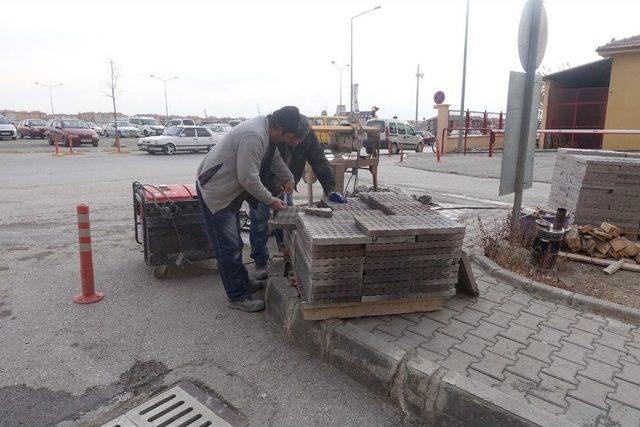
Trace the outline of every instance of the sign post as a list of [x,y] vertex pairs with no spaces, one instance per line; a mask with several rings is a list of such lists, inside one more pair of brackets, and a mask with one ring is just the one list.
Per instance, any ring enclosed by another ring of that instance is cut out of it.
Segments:
[[[518,40],[520,61],[526,73],[525,78],[520,131],[519,135],[514,200],[512,214],[512,224],[513,228],[519,227],[527,153],[528,136],[531,123],[532,102],[536,69],[541,63],[546,48],[547,34],[547,21],[542,0],[528,0],[524,7],[520,22]],[[530,160],[533,161],[533,155]]]

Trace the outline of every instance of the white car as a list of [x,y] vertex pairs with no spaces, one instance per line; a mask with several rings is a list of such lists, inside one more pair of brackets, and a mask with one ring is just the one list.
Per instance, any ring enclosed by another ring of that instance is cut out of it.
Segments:
[[[139,137],[140,133],[138,129],[130,124],[126,121],[117,121],[117,131],[120,137],[120,138],[135,137]],[[108,137],[115,137],[116,133],[115,123],[109,123],[104,129],[105,135]]]
[[142,136],[146,137],[152,135],[161,135],[164,131],[165,127],[160,124],[156,119],[148,117],[130,117],[128,121],[132,125],[136,127],[139,131]]
[[168,127],[177,126],[194,126],[195,124],[194,120],[190,119],[170,119],[167,124],[167,129]]
[[192,152],[205,151],[209,151],[216,143],[212,134],[207,128],[200,126],[174,126],[166,129],[163,135],[140,138],[137,144],[140,151],[146,151],[152,154],[161,152],[165,154],[171,155],[179,151],[187,151]]
[[96,132],[99,136],[103,136],[104,135],[104,131],[102,127],[98,126],[96,123],[92,122],[86,122],[87,125]]
[[0,115],[0,140],[6,138],[10,138],[16,141],[17,137],[17,130],[15,126],[7,119],[4,116]]

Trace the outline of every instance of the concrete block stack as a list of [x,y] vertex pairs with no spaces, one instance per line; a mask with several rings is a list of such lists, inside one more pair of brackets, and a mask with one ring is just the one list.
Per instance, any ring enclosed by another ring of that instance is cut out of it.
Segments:
[[408,296],[423,297],[453,295],[458,276],[458,265],[465,231],[465,227],[433,211],[409,216],[397,215],[387,215],[380,211],[372,211],[355,215],[355,221],[359,228],[375,240],[365,246],[365,253],[362,294],[363,298],[373,296]]
[[623,153],[595,150],[582,150],[560,149],[557,156],[549,199],[550,206],[555,209],[561,207],[574,212],[575,224],[596,224],[607,222],[619,227],[627,236],[635,240],[638,234],[640,219],[640,153]]

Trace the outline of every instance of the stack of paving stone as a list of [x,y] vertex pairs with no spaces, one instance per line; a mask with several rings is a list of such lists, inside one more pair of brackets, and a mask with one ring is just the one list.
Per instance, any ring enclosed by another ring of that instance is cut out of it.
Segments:
[[453,295],[458,276],[458,267],[465,230],[464,226],[434,211],[410,215],[389,215],[379,211],[361,212],[355,216],[355,221],[359,228],[375,240],[365,246],[362,293],[363,297],[396,296],[428,297]]
[[306,301],[312,304],[327,303],[356,302],[361,300],[365,244],[373,240],[359,230],[352,218],[342,218],[338,217],[324,218],[300,213],[295,244],[295,253],[294,268],[298,281],[298,286]]
[[390,215],[408,215],[421,214],[430,211],[430,207],[421,203],[409,196],[405,194],[390,192],[372,192],[368,193],[362,193],[360,196],[371,208],[380,210]]
[[575,224],[596,224],[607,222],[615,225],[630,237],[636,239],[638,234],[640,218],[640,153],[620,153],[596,150],[581,150],[559,149],[553,175],[549,201],[550,206],[555,209],[561,207],[574,212]]

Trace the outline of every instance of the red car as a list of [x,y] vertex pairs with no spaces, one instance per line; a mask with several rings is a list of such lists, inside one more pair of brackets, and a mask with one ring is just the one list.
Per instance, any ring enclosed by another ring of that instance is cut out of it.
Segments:
[[87,125],[84,121],[77,119],[57,119],[52,122],[48,131],[48,138],[49,144],[53,145],[56,142],[65,146],[78,146],[82,144],[91,144],[95,147],[98,147],[99,139],[97,133]]
[[32,139],[37,138],[42,139],[46,137],[48,129],[45,120],[39,119],[27,119],[19,122],[17,126],[18,135],[21,139],[25,137],[29,137]]

